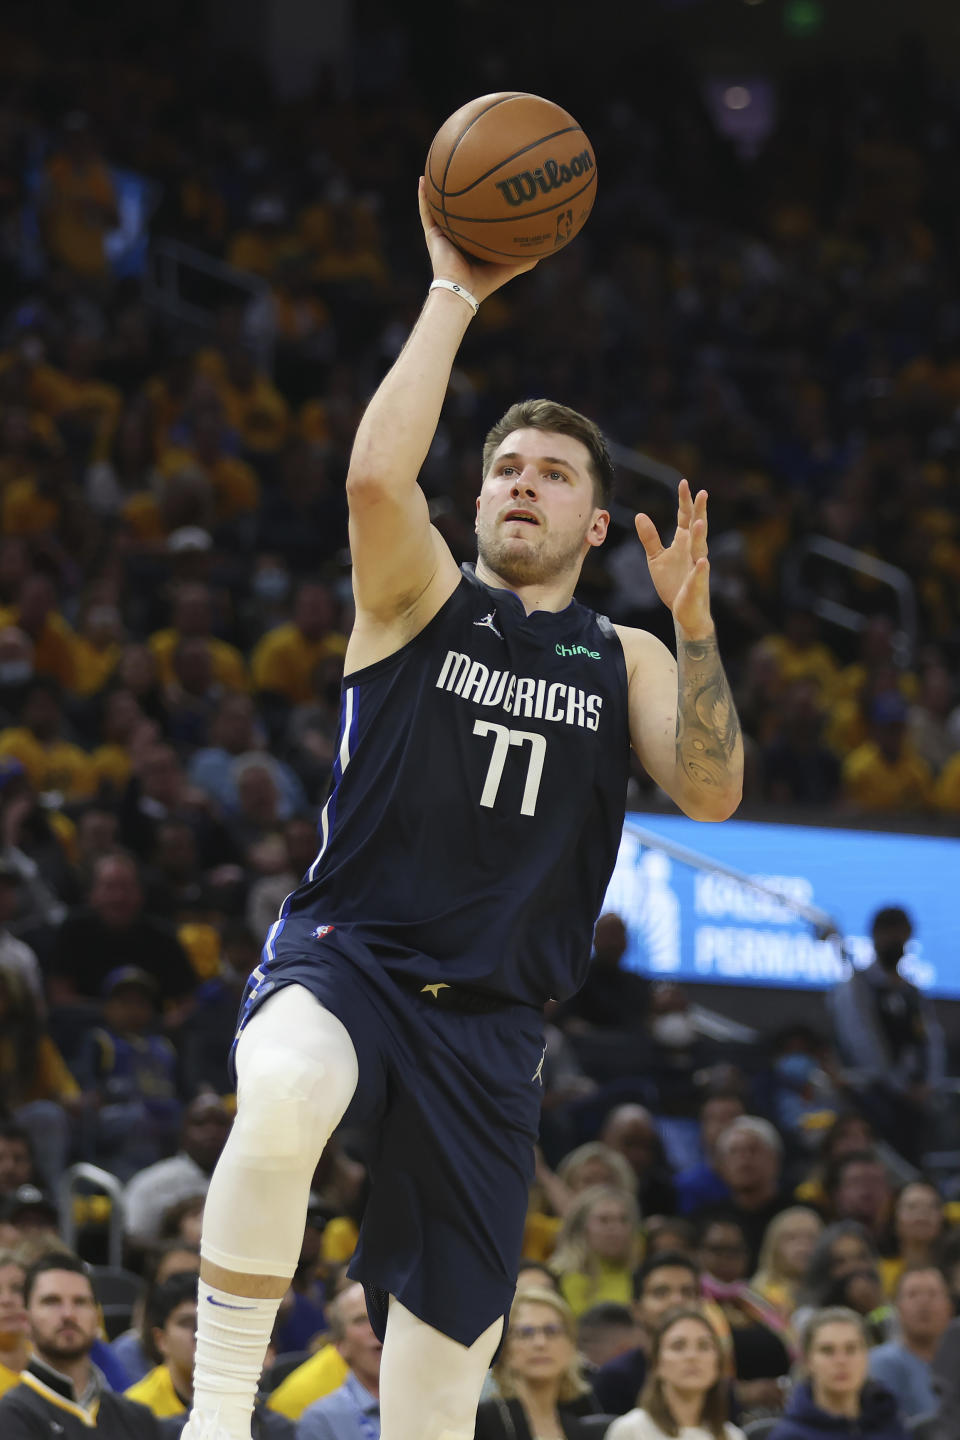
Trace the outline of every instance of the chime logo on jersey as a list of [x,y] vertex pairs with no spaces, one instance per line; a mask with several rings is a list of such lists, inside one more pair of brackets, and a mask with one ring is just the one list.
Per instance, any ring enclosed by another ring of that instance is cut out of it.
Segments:
[[502,710],[516,717],[542,719],[597,731],[604,697],[565,683],[518,676],[508,671],[490,668],[467,654],[450,650],[444,658],[435,686],[484,707]]

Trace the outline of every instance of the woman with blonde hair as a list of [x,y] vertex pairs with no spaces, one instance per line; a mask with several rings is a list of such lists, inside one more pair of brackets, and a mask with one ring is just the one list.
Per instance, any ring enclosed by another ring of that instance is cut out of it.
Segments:
[[797,1307],[799,1288],[805,1277],[813,1253],[824,1228],[823,1221],[813,1210],[805,1206],[793,1206],[783,1211],[772,1219],[765,1230],[757,1270],[750,1283],[752,1289],[788,1318]]
[[531,1203],[525,1230],[523,1252],[527,1258],[545,1262],[554,1250],[565,1217],[578,1195],[588,1188],[598,1185],[614,1186],[636,1197],[637,1185],[636,1176],[625,1157],[611,1147],[597,1140],[579,1146],[564,1157],[555,1171],[550,1169],[538,1147],[536,1154],[536,1179],[531,1191]]
[[743,1433],[727,1420],[727,1399],[729,1387],[725,1374],[725,1358],[721,1341],[701,1306],[681,1306],[667,1313],[653,1336],[648,1362],[648,1376],[636,1408],[615,1420],[607,1432],[606,1440],[701,1440],[744,1440]]
[[609,1301],[630,1305],[633,1298],[633,1272],[639,1257],[640,1232],[638,1206],[634,1197],[617,1186],[591,1186],[576,1197],[564,1219],[550,1267],[558,1277],[562,1294],[576,1316],[598,1303]]
[[510,1312],[503,1349],[492,1370],[499,1394],[479,1404],[474,1440],[584,1440],[588,1432],[579,1422],[582,1416],[599,1413],[599,1408],[583,1372],[583,1361],[576,1349],[576,1324],[570,1308],[556,1293],[547,1289],[531,1289],[518,1293]]

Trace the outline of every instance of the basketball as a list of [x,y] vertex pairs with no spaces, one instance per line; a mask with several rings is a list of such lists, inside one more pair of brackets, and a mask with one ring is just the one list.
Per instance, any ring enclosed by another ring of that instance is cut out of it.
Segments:
[[500,263],[547,256],[560,249],[578,234],[589,216],[596,195],[597,173],[593,147],[570,113],[546,99],[524,92],[501,92],[476,98],[450,116],[433,139],[425,165],[425,194],[435,222],[460,249],[477,258]]

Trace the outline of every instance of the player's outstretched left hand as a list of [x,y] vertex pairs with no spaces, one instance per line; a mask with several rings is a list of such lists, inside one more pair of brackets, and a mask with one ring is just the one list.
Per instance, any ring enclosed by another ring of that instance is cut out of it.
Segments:
[[709,602],[709,561],[707,557],[707,492],[701,489],[693,499],[687,479],[682,479],[679,484],[677,528],[670,546],[664,548],[654,522],[644,512],[635,516],[636,530],[645,552],[652,580],[659,596],[671,611],[685,638],[696,640],[712,637],[714,629]]

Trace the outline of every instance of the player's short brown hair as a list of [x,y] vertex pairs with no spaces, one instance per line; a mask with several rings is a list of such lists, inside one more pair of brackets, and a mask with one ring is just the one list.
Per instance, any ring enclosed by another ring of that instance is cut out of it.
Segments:
[[613,494],[615,471],[606,440],[598,425],[570,407],[545,399],[529,399],[513,404],[488,433],[484,442],[482,462],[484,478],[489,471],[494,454],[506,437],[516,430],[530,428],[558,433],[572,437],[584,445],[590,455],[590,473],[594,483],[595,501],[600,508],[608,506]]

